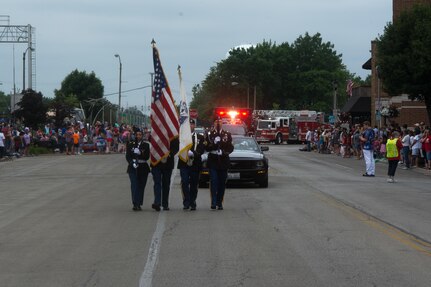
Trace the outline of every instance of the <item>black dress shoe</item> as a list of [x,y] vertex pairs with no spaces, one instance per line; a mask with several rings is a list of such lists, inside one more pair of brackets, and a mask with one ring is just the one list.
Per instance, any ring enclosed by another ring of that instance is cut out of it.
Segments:
[[211,209],[214,210],[216,209],[216,206],[211,206]]
[[165,211],[169,211],[171,209],[168,207],[163,207],[164,212]]
[[160,211],[161,209],[160,210],[160,205],[154,204],[152,204],[152,208],[156,210],[156,211]]
[[139,206],[137,207],[139,211],[143,211],[142,210],[141,206]]
[[218,206],[218,210],[223,210],[223,206]]
[[133,206],[132,210],[135,211],[139,211],[139,210],[138,206]]
[[196,206],[192,206],[190,210],[195,211],[196,210]]
[[186,206],[185,206],[184,205],[183,210],[189,210],[191,208]]

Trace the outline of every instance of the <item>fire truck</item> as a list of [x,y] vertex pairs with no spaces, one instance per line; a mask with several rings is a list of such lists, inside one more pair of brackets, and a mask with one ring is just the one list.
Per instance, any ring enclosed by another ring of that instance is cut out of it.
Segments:
[[255,135],[258,142],[273,142],[276,144],[280,144],[284,142],[304,142],[307,128],[314,130],[323,125],[327,126],[324,122],[324,114],[319,112],[307,110],[256,110],[253,112],[255,131]]

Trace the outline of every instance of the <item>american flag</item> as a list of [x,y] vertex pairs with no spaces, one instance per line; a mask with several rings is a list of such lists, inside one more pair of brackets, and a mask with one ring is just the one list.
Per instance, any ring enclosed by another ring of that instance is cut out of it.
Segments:
[[170,142],[175,138],[179,136],[179,122],[177,109],[176,109],[172,95],[160,61],[158,49],[153,44],[153,52],[154,70],[155,74],[152,97],[151,110],[151,137],[150,141],[151,149],[151,162],[154,166],[156,164],[169,155],[170,147]]
[[352,89],[354,84],[352,80],[350,78],[347,82],[346,90],[347,96],[348,94],[351,98],[352,94]]

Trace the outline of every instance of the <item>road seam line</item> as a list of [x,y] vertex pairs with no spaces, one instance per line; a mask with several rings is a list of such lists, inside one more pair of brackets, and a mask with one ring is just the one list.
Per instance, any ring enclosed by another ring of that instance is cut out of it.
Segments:
[[[162,239],[163,233],[164,235],[165,227],[166,217],[164,212],[160,212],[158,218],[156,228],[152,238],[149,250],[146,264],[144,270],[141,275],[139,282],[139,287],[151,287],[152,285],[153,274],[155,270],[158,260]],[[177,173],[177,169],[175,169],[171,177],[170,190],[172,190],[174,179]],[[175,164],[176,167],[176,161]]]
[[321,200],[335,207],[336,207],[374,228],[403,244],[409,246],[409,247],[426,255],[431,256],[431,243],[419,237],[400,228],[366,212],[350,204],[323,192],[318,192],[320,193],[315,193]]

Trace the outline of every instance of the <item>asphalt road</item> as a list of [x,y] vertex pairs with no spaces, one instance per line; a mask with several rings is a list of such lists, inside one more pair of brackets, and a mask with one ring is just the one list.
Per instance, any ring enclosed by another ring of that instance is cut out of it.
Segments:
[[174,177],[170,199],[170,211],[154,212],[150,207],[153,199],[151,175],[147,184],[143,212],[132,212],[129,186],[124,155],[41,156],[0,163],[0,286],[247,286],[431,286],[431,175],[419,170],[407,171],[398,169],[395,184],[386,183],[386,164],[378,162],[376,178],[363,178],[364,163],[358,160],[298,151],[298,146],[286,145],[269,145],[270,171],[269,188],[263,189],[250,185],[239,186],[233,185],[227,189],[223,211],[210,211],[209,189],[199,189],[197,212],[183,211],[182,206],[178,172]]

